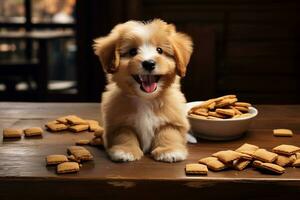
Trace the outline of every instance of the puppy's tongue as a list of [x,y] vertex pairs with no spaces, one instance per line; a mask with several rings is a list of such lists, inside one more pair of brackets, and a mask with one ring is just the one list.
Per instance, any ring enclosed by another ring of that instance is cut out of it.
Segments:
[[155,76],[151,75],[141,75],[140,78],[142,83],[141,86],[143,87],[144,91],[148,92],[146,93],[151,93],[155,91],[157,87],[157,84],[155,80]]

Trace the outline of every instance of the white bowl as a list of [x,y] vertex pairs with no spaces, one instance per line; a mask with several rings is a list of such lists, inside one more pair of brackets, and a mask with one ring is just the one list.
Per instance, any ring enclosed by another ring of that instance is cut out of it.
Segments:
[[[243,135],[248,129],[252,120],[257,116],[258,112],[254,107],[250,107],[249,109],[249,113],[253,115],[241,118],[221,119],[199,119],[188,115],[188,118],[190,122],[192,131],[195,136],[198,137],[205,139],[214,140],[230,140],[235,139]],[[186,104],[187,112],[193,107],[203,102],[201,101],[196,101],[194,102],[190,102]]]

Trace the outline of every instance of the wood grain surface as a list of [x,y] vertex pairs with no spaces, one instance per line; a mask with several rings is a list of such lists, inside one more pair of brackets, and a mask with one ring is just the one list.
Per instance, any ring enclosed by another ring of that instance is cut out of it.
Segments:
[[[282,106],[258,105],[259,114],[253,122],[249,131],[242,137],[234,141],[214,142],[200,139],[198,144],[188,145],[190,155],[186,161],[175,163],[163,163],[154,161],[149,155],[145,155],[140,161],[127,163],[114,163],[109,160],[103,149],[87,146],[94,156],[94,161],[84,163],[78,174],[57,175],[54,167],[45,167],[45,157],[50,154],[66,154],[66,147],[74,145],[76,140],[81,139],[92,138],[93,134],[88,132],[76,133],[65,132],[59,133],[52,133],[45,131],[43,137],[30,139],[24,138],[17,140],[2,140],[0,146],[0,199],[46,199],[61,198],[76,199],[125,198],[142,197],[146,199],[161,198],[171,198],[175,199],[197,197],[216,197],[239,199],[243,196],[246,199],[260,199],[281,198],[300,194],[300,168],[286,168],[286,172],[282,175],[263,174],[251,168],[242,171],[230,170],[219,172],[209,171],[208,176],[186,176],[184,171],[185,163],[197,162],[199,158],[208,156],[217,151],[228,149],[235,149],[245,142],[254,144],[269,149],[280,144],[291,144],[300,146],[300,105],[286,105]],[[35,126],[43,127],[46,122],[67,114],[75,114],[83,118],[100,120],[99,104],[93,103],[0,103],[0,121],[1,139],[3,127],[25,128]],[[273,128],[288,128],[294,130],[294,136],[290,138],[273,137],[272,132]]]

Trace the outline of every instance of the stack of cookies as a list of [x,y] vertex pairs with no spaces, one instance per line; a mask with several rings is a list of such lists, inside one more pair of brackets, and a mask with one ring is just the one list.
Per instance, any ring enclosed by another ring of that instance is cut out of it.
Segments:
[[103,146],[103,137],[104,129],[102,128],[97,129],[94,133],[94,137],[90,140],[86,139],[81,139],[77,141],[76,140],[76,145],[84,145],[99,146]]
[[224,96],[207,100],[196,106],[192,108],[188,111],[189,116],[200,119],[221,119],[236,118],[240,118],[250,116],[252,115],[249,113],[249,108],[251,105],[250,103],[242,102],[238,102],[238,99],[236,95],[226,95]]
[[53,121],[49,122],[45,125],[47,129],[53,132],[57,132],[62,131],[69,130],[73,132],[91,131],[94,132],[99,129],[103,129],[99,124],[99,122],[94,120],[86,120],[79,117],[75,115],[68,115],[66,116],[60,117]]
[[81,162],[93,160],[93,155],[86,148],[79,146],[72,146],[67,149],[69,156],[54,154],[56,155],[48,155],[46,158],[46,163],[48,166],[51,165],[55,165],[57,166],[57,170],[56,170],[58,174],[69,173],[74,173],[79,171],[81,166]]
[[278,174],[282,174],[286,171],[284,167],[300,167],[300,148],[296,146],[283,144],[273,148],[272,151],[269,151],[252,144],[245,143],[241,146],[235,150],[225,150],[217,152],[208,157],[202,158],[197,163],[187,164],[186,167],[186,174],[208,174],[204,173],[205,169],[202,165],[207,166],[207,168],[213,171],[219,171],[230,168],[241,171],[245,169],[248,166],[252,166],[260,171]]

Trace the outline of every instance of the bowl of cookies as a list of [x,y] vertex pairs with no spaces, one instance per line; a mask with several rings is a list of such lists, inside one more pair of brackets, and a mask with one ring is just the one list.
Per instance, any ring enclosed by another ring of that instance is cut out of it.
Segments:
[[187,111],[187,115],[191,125],[191,130],[195,136],[205,139],[214,140],[230,140],[235,139],[243,135],[248,129],[252,120],[256,117],[258,113],[257,109],[253,107],[250,103],[238,101],[237,95],[226,95],[221,97],[211,99],[204,101],[200,101],[190,102],[186,104]]

